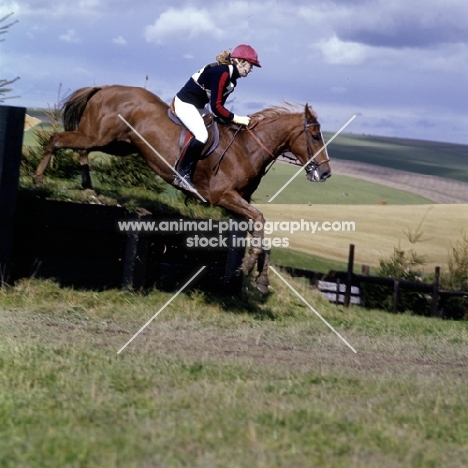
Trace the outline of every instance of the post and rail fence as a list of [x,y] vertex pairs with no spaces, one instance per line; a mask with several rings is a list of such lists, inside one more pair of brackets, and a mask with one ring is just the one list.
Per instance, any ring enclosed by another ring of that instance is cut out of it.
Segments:
[[436,266],[434,270],[434,278],[432,283],[425,283],[421,281],[412,281],[395,278],[369,275],[369,267],[364,265],[361,274],[354,273],[354,256],[355,246],[350,243],[347,270],[343,272],[333,272],[333,277],[312,271],[290,267],[280,267],[293,276],[308,278],[312,286],[316,286],[329,301],[338,304],[342,304],[348,308],[350,304],[365,305],[365,299],[362,289],[363,284],[371,284],[389,287],[393,289],[393,312],[397,313],[402,289],[424,294],[430,296],[430,317],[442,317],[439,311],[439,302],[440,298],[457,297],[468,297],[468,291],[449,291],[440,289],[440,267]]

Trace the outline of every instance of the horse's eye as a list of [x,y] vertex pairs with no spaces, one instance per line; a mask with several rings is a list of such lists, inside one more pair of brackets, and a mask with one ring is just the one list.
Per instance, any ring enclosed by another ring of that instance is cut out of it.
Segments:
[[319,141],[320,140],[320,136],[319,134],[316,134],[312,135],[312,136],[315,141]]

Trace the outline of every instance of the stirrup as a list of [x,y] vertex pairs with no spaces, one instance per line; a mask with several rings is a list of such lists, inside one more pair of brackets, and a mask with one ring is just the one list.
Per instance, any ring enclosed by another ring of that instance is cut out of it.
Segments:
[[193,187],[191,179],[189,175],[188,174],[182,177],[178,175],[175,176],[173,185],[182,189],[193,193],[197,193],[196,189]]

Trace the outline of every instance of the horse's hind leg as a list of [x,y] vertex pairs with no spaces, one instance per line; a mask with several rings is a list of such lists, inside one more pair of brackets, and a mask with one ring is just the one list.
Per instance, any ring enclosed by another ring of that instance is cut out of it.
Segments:
[[78,151],[80,158],[80,162],[82,182],[82,188],[85,189],[93,189],[90,174],[90,168],[89,164],[88,151],[86,150],[80,150]]
[[[33,180],[35,184],[42,184],[44,173],[52,157],[57,150],[68,148],[77,150],[80,154],[80,164],[86,166],[88,158],[88,149],[96,145],[92,139],[77,131],[53,133],[46,147],[41,161],[36,170]],[[86,168],[82,170],[82,180],[83,188],[91,188],[91,183],[89,175],[89,165],[88,165],[86,185],[85,184],[84,172],[86,172]]]
[[42,184],[43,180],[43,175],[45,171],[49,164],[54,152],[53,150],[49,149],[49,143],[46,148],[44,152],[43,157],[37,168],[35,173],[33,177],[33,182],[37,185],[38,185]]

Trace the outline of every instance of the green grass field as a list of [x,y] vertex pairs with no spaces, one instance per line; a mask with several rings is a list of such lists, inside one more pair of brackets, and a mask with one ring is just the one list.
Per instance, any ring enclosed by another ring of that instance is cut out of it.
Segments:
[[119,291],[88,292],[62,288],[48,281],[24,280],[12,288],[0,290],[0,386],[0,466],[7,468],[118,467],[333,467],[458,467],[468,465],[468,412],[466,404],[466,373],[468,369],[468,331],[466,322],[449,322],[331,305],[298,281],[287,278],[300,294],[358,351],[356,355],[336,336],[272,273],[274,294],[262,299],[251,289],[238,296],[221,298],[195,292],[178,296],[120,355],[116,353],[172,296],[154,291],[144,295]]
[[[307,180],[304,170],[274,200],[273,204],[332,204],[345,205],[367,204],[374,205],[380,203],[386,203],[392,205],[403,205],[408,204],[413,205],[431,203],[430,201],[420,196],[404,191],[395,189],[345,176],[334,175],[324,183],[313,183]],[[282,163],[276,163],[263,179],[252,199],[255,204],[264,204],[280,190],[289,179],[297,173],[300,167]]]

